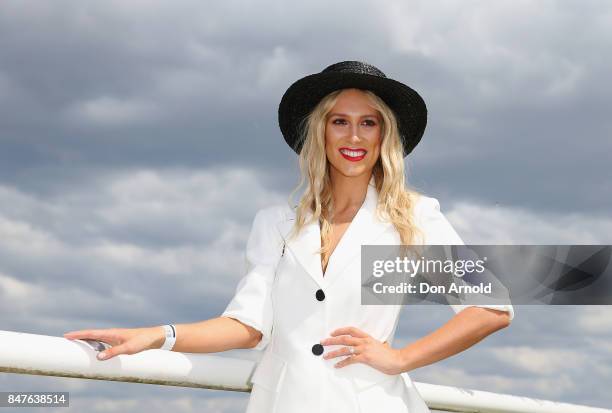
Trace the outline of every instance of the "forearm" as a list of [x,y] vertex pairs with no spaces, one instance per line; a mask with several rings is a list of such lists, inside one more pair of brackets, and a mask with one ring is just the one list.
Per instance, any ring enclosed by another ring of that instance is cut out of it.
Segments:
[[[218,317],[193,323],[175,324],[177,338],[172,351],[194,353],[210,353],[242,348],[251,348],[258,342],[261,335],[258,331],[235,320],[227,317]],[[163,328],[159,326],[160,337],[157,343],[157,348],[161,347],[164,340]]]
[[430,334],[408,345],[400,350],[403,362],[403,371],[408,371],[434,363],[456,354],[472,346],[494,332],[509,325],[509,319],[506,312],[478,307],[468,307],[458,313],[444,325]]

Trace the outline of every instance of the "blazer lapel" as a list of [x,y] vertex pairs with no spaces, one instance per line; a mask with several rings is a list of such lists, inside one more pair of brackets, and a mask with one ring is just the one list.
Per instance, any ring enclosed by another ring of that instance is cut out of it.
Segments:
[[295,220],[295,211],[292,209],[289,217],[276,225],[286,243],[286,247],[293,253],[297,260],[313,280],[321,287],[323,286],[323,276],[321,264],[320,255],[317,251],[320,247],[320,230],[318,222],[311,223],[304,226],[299,234],[294,238],[287,240],[287,236],[294,224]]
[[[378,195],[372,178],[369,184],[364,202],[344,233],[329,260],[324,277],[321,265],[321,257],[317,251],[321,246],[319,222],[314,222],[306,225],[297,237],[285,243],[312,279],[322,288],[326,288],[338,279],[344,270],[361,252],[361,245],[365,245],[373,241],[384,232],[393,226],[391,222],[380,221],[375,214],[378,199]],[[285,240],[295,221],[295,211],[293,209],[287,218],[277,224],[277,228]]]
[[[376,216],[376,210],[378,199],[378,195],[372,178],[370,182],[364,202],[343,235],[331,256],[328,263],[324,278],[324,286],[328,288],[332,284],[341,278],[347,266],[356,259],[360,259],[361,246],[372,243],[383,233],[394,226],[392,223],[379,220]],[[355,278],[360,279],[360,274],[355,274]]]

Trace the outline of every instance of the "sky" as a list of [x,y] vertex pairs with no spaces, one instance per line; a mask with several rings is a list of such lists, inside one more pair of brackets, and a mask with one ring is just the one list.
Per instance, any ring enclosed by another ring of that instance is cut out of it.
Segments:
[[[218,2],[138,0],[80,1],[3,0],[0,4],[0,329],[58,336],[67,331],[86,328],[135,327],[198,321],[221,315],[243,273],[245,244],[254,215],[261,208],[284,202],[299,180],[297,159],[280,134],[276,112],[283,93],[296,80],[341,60],[364,60],[417,90],[427,102],[429,117],[424,139],[406,159],[407,179],[412,187],[439,200],[443,212],[467,244],[612,244],[610,172],[612,73],[612,3],[605,1],[405,1],[393,0],[329,2],[231,1]],[[608,306],[519,306],[511,326],[496,333],[465,352],[410,373],[412,380],[612,408],[612,308]],[[0,373],[1,391],[70,391],[73,410],[112,411],[243,412],[249,395],[241,393]],[[404,307],[394,345],[405,345],[431,332],[453,316],[447,306]]]

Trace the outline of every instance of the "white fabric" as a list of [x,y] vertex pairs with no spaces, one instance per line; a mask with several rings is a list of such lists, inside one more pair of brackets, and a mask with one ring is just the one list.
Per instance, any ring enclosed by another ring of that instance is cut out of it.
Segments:
[[[436,198],[428,197],[424,197],[417,205],[415,215],[418,217],[420,226],[426,229],[424,244],[429,245],[466,245],[440,210],[439,202]],[[511,321],[514,317],[514,310],[512,305],[475,305],[471,304],[467,305],[453,304],[449,306],[457,313],[467,307],[472,306],[485,307],[508,312]]]
[[[426,413],[430,412],[407,373],[387,375],[363,363],[352,364],[338,369],[333,367],[341,358],[323,359],[322,355],[314,355],[311,348],[338,327],[355,326],[378,340],[392,343],[401,309],[401,305],[361,305],[360,264],[361,245],[387,245],[400,243],[399,235],[391,223],[379,221],[375,216],[377,194],[371,180],[364,203],[331,255],[324,277],[319,256],[315,252],[320,246],[320,228],[316,222],[307,225],[297,238],[287,240],[283,255],[283,241],[294,223],[295,213],[287,206],[275,206],[262,209],[256,213],[246,249],[247,273],[239,282],[235,294],[222,315],[236,319],[262,332],[263,338],[255,348],[264,351],[251,379],[253,385],[246,413],[342,413],[347,412]],[[440,211],[438,200],[423,195],[415,206],[415,220],[427,236],[427,242],[433,244],[463,244],[461,239]],[[316,300],[316,293],[321,288],[326,296],[322,301]],[[325,346],[324,354],[344,346]],[[465,306],[453,305],[453,311],[459,312]],[[512,306],[505,306],[505,310],[513,316]]]

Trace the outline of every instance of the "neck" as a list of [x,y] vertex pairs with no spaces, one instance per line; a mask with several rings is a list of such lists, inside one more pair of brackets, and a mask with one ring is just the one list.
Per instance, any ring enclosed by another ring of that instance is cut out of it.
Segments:
[[369,173],[354,177],[348,177],[341,174],[331,171],[330,178],[332,189],[332,194],[335,212],[345,211],[351,209],[359,209],[364,202],[367,192],[369,182],[371,177]]

